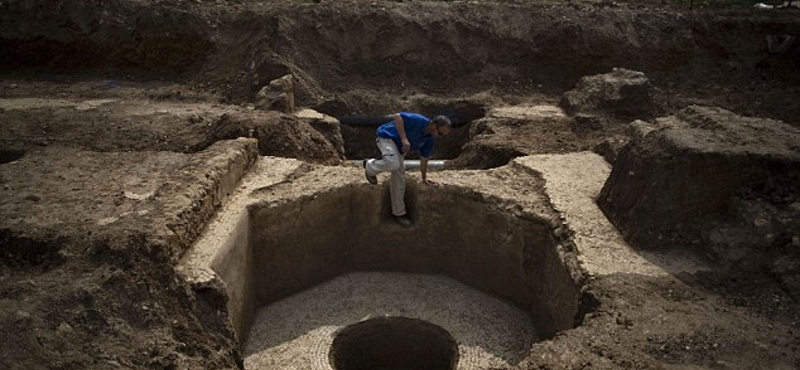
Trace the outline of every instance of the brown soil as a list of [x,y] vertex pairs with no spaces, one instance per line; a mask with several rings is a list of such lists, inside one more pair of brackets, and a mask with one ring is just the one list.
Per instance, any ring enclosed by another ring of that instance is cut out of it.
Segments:
[[[210,290],[203,300],[172,270],[257,154],[292,158],[332,166],[345,159],[331,136],[316,123],[290,114],[253,110],[254,94],[270,81],[291,72],[296,78],[296,104],[339,118],[352,115],[378,116],[404,109],[429,114],[454,113],[465,123],[437,155],[465,168],[481,169],[501,166],[517,156],[590,150],[611,139],[625,138],[627,120],[606,116],[601,127],[587,131],[576,129],[573,117],[546,119],[530,127],[513,120],[473,125],[494,133],[469,144],[469,126],[497,106],[553,104],[582,77],[623,67],[644,72],[652,80],[655,115],[668,115],[690,104],[716,105],[741,115],[772,118],[800,127],[800,42],[781,54],[767,51],[767,34],[800,35],[800,11],[793,9],[757,10],[749,7],[669,5],[602,1],[542,2],[505,1],[407,2],[373,1],[236,1],[130,0],[90,1],[0,0],[0,281],[0,369],[230,369],[243,367],[235,335],[215,301],[224,302]],[[618,274],[590,280],[584,288],[588,302],[582,324],[534,347],[521,369],[800,369],[800,304],[771,277],[758,271],[721,270],[663,278]],[[342,128],[346,152],[371,155],[355,141],[369,140],[371,129]]]

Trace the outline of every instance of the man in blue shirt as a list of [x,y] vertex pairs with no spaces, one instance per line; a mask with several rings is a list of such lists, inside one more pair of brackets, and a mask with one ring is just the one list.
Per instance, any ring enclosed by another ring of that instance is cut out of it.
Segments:
[[412,223],[406,212],[404,200],[405,188],[405,179],[404,156],[413,151],[419,152],[421,157],[420,168],[423,184],[434,186],[435,182],[427,178],[427,172],[428,160],[434,152],[435,139],[439,136],[446,136],[453,130],[450,120],[446,117],[441,115],[431,119],[416,113],[401,112],[390,116],[392,120],[380,126],[376,132],[377,136],[376,143],[382,154],[382,158],[365,160],[363,164],[367,180],[371,184],[377,184],[377,174],[384,172],[391,172],[389,183],[392,207],[392,212],[397,222],[404,227],[411,227]]

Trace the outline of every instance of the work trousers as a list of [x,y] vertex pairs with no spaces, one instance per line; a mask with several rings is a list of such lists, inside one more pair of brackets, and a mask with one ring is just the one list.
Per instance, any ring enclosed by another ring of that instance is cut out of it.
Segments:
[[393,215],[398,216],[406,215],[406,209],[404,200],[405,188],[405,176],[404,157],[392,139],[384,138],[377,138],[376,145],[382,154],[382,158],[368,160],[365,166],[368,175],[375,176],[383,172],[390,172],[391,176],[389,180],[389,184],[392,210]]

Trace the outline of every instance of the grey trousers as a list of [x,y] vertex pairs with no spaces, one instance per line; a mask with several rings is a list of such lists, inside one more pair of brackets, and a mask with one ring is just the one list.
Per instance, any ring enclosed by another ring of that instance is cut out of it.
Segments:
[[365,167],[368,175],[375,176],[383,172],[390,172],[391,176],[389,180],[389,184],[392,210],[393,215],[398,216],[406,215],[406,209],[404,200],[405,186],[405,175],[404,158],[392,139],[382,138],[378,138],[375,143],[382,154],[382,158],[368,160]]

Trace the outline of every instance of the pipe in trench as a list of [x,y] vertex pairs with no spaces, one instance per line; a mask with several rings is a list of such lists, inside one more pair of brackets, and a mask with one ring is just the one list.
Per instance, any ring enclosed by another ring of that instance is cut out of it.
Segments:
[[[445,169],[446,165],[446,160],[428,160],[428,171],[440,171]],[[412,160],[404,160],[405,170],[408,171],[412,171],[419,170],[420,166],[420,160]],[[362,167],[362,160],[349,160],[348,163],[355,166]]]

